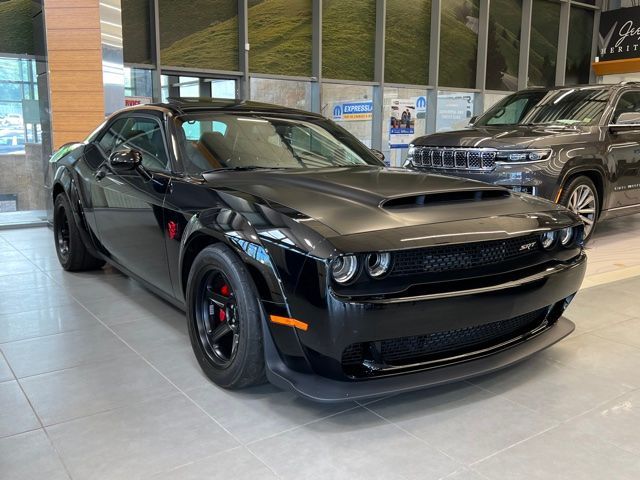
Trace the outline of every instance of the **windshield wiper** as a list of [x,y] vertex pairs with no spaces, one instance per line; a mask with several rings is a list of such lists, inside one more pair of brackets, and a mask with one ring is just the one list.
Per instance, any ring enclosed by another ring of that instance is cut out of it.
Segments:
[[233,167],[223,167],[207,170],[200,173],[204,174],[225,171],[240,171],[263,170],[279,170],[286,169],[286,167],[277,167],[255,166],[237,166]]

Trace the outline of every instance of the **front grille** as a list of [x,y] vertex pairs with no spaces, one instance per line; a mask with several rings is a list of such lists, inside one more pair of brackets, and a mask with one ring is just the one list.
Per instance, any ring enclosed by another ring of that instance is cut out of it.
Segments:
[[492,265],[519,258],[541,251],[536,234],[522,237],[493,241],[441,246],[399,251],[394,253],[394,262],[390,275],[397,276],[427,273],[438,273],[462,270]]
[[413,164],[417,167],[421,167],[441,169],[478,170],[487,171],[494,170],[498,151],[474,148],[455,148],[433,147],[415,147],[413,155]]
[[498,321],[486,324],[430,333],[423,335],[402,337],[373,342],[363,342],[351,344],[342,353],[342,369],[348,376],[359,376],[376,372],[364,366],[363,362],[368,361],[378,365],[378,370],[382,371],[386,368],[436,361],[488,349],[518,338],[540,327],[545,320],[548,309],[544,308],[532,312],[505,320]]

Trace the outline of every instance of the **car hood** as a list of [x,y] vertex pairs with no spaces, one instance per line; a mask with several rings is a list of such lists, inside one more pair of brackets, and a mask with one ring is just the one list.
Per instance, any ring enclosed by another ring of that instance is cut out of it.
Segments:
[[[322,224],[341,236],[454,222],[465,221],[481,218],[492,218],[494,222],[503,216],[516,216],[534,212],[556,211],[560,208],[549,202],[529,196],[521,196],[499,187],[461,178],[427,174],[396,168],[373,167],[348,167],[287,171],[269,170],[247,171],[221,171],[204,175],[208,183],[222,195],[236,196],[241,192],[249,194],[270,206],[285,211],[297,212]],[[507,231],[511,228],[520,228],[514,223],[505,220],[503,228]]]
[[455,147],[494,148],[501,149],[519,149],[551,147],[557,145],[589,141],[594,132],[592,127],[550,126],[543,127],[509,126],[507,127],[476,127],[462,130],[443,132],[421,137],[414,140],[413,144],[424,146]]

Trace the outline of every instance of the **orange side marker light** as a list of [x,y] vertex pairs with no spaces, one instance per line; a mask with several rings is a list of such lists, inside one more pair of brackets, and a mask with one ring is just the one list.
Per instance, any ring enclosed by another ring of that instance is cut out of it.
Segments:
[[270,315],[270,320],[272,323],[289,326],[299,329],[303,331],[308,331],[308,324],[298,320],[292,318],[279,316],[275,315]]

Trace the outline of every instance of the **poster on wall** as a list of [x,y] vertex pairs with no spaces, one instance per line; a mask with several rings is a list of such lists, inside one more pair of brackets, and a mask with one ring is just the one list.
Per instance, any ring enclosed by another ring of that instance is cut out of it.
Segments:
[[138,105],[151,103],[154,100],[150,97],[140,96],[126,96],[125,99],[125,107],[135,106]]
[[[393,99],[389,107],[389,144],[390,148],[408,148],[408,146],[415,135],[415,123],[417,115],[417,103],[416,99]],[[418,97],[423,99],[425,97]],[[419,103],[422,105],[422,101]]]
[[334,104],[332,114],[332,119],[335,121],[353,121],[372,120],[373,114],[373,102],[370,100],[366,100],[362,101],[355,101],[339,102]]
[[598,46],[598,61],[604,61],[635,58],[640,57],[640,7],[636,6],[634,7],[611,10],[602,12],[600,18]]
[[468,125],[469,121],[473,115],[474,93],[448,93],[438,95],[437,116],[437,123],[436,130],[441,131],[463,129]]

